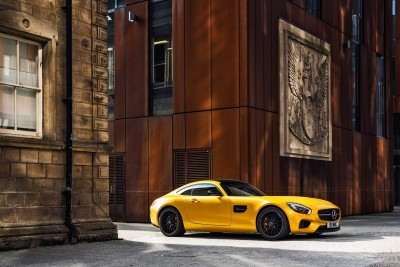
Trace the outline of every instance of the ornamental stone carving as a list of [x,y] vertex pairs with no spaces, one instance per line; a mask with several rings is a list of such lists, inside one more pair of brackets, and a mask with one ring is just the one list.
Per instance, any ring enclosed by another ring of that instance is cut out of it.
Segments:
[[331,93],[330,82],[330,45],[314,36],[292,25],[280,20],[279,50],[280,54],[280,150],[281,156],[308,158],[323,160],[331,160],[331,104],[330,97]]

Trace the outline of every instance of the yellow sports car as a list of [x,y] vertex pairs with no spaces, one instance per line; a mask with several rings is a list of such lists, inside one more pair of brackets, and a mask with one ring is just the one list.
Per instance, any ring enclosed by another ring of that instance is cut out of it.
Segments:
[[302,233],[316,235],[326,232],[331,232],[340,230],[339,222],[341,217],[340,208],[330,202],[321,199],[292,196],[268,196],[256,188],[244,182],[229,180],[207,180],[187,184],[155,200],[150,207],[150,217],[152,224],[160,228],[163,234],[170,237],[183,235],[187,231],[261,233],[262,237],[268,240],[276,240],[286,238],[289,233],[296,234]]

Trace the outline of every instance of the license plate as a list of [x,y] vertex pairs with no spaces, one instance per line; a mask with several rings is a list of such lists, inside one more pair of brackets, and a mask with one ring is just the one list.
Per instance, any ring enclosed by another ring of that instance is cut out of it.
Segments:
[[339,226],[339,221],[335,221],[337,222],[328,222],[327,224],[327,228],[338,228]]

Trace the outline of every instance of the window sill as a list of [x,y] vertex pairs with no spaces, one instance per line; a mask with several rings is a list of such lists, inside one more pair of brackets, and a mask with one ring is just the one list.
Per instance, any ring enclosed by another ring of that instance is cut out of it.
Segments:
[[49,140],[40,139],[30,136],[6,136],[0,135],[0,146],[17,147],[27,148],[46,149],[55,149],[59,150],[64,148],[64,142],[59,141]]

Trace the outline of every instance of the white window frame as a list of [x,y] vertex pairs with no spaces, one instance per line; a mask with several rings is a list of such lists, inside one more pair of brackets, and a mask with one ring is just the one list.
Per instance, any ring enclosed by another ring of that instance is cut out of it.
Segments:
[[[6,34],[0,32],[0,36],[17,41],[17,68],[16,72],[17,78],[17,84],[8,82],[0,81],[0,85],[4,85],[13,87],[14,91],[14,111],[15,121],[13,130],[0,128],[0,135],[5,136],[15,136],[37,138],[42,138],[42,130],[43,110],[43,106],[42,77],[42,46],[40,43],[29,40]],[[37,92],[36,97],[36,132],[31,131],[27,131],[17,130],[17,108],[16,87],[33,90]],[[27,86],[19,83],[19,43],[22,42],[38,46],[38,87]]]

